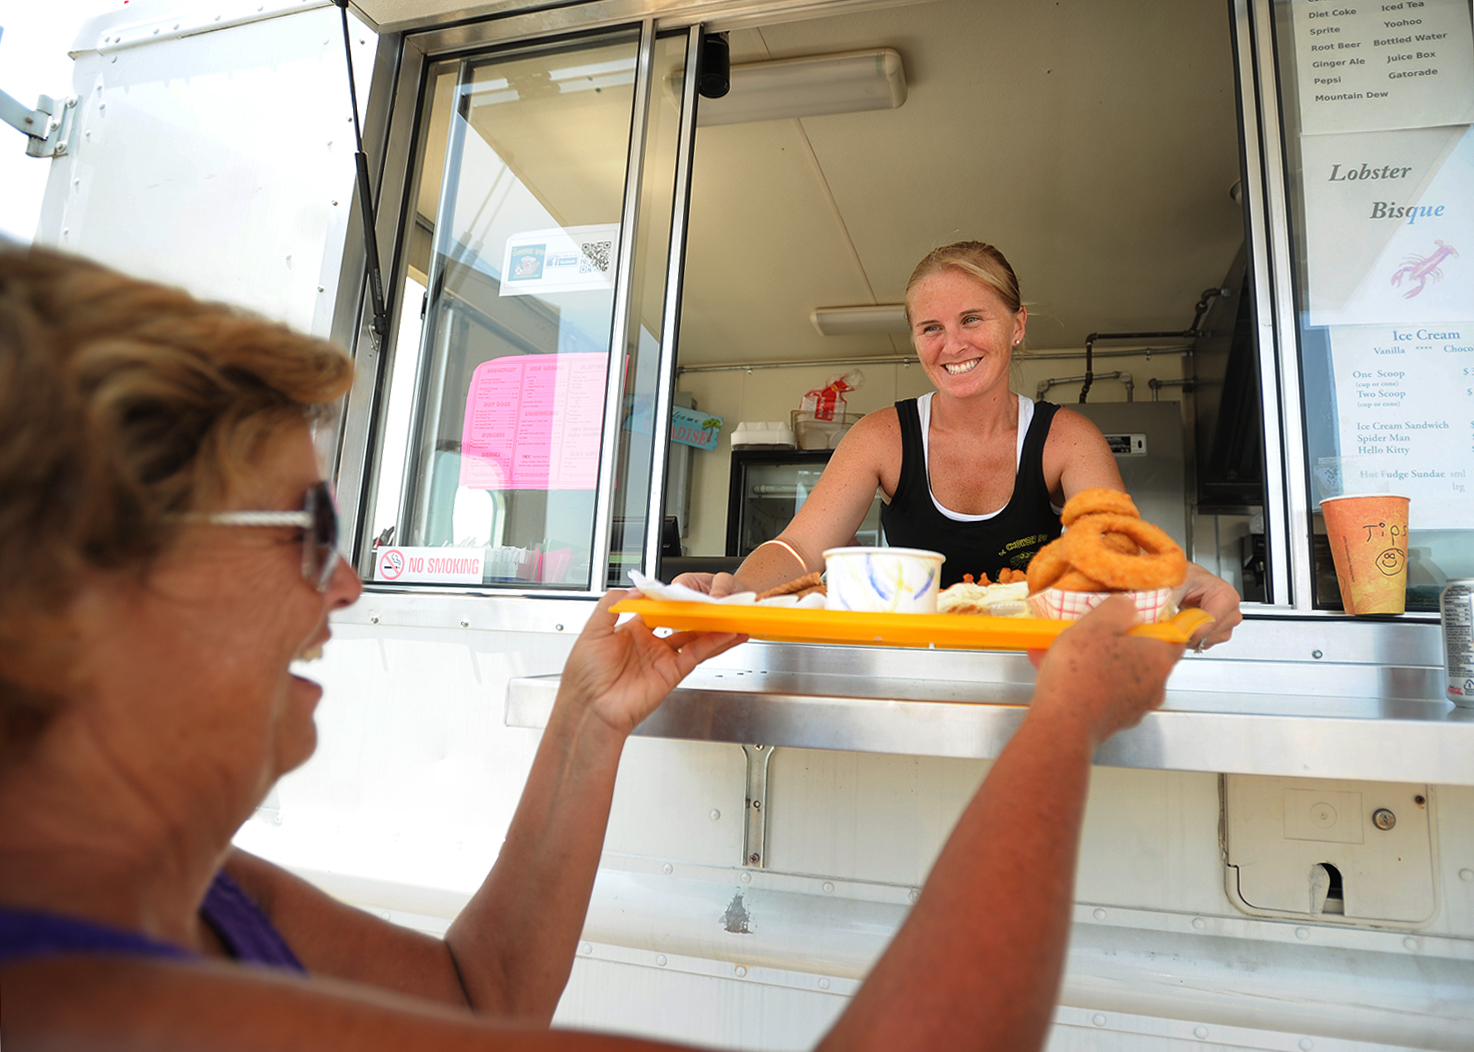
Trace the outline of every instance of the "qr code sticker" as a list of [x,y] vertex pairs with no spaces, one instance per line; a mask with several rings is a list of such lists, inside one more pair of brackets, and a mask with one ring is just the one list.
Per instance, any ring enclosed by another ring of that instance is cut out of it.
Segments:
[[612,247],[612,241],[603,241],[581,243],[581,257],[578,270],[579,274],[585,274],[597,272],[602,273],[608,272]]

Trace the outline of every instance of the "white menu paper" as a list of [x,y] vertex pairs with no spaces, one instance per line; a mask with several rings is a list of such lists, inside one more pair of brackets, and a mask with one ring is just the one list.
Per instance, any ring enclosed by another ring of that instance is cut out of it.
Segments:
[[1341,458],[1335,462],[1316,465],[1323,496],[1339,493],[1397,493],[1411,498],[1409,527],[1416,529],[1467,529],[1474,525],[1474,321],[1455,324],[1338,327],[1331,332]]
[[1292,7],[1302,135],[1468,124],[1474,121],[1474,43],[1467,0],[1397,0],[1393,2],[1365,2],[1361,0],[1295,0]]

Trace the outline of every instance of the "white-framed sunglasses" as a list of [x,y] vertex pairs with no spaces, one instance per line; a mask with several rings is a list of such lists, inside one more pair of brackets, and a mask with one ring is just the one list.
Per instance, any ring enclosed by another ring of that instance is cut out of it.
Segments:
[[320,481],[307,490],[302,511],[267,511],[243,510],[185,513],[183,520],[221,526],[242,527],[296,527],[304,531],[301,571],[304,580],[320,593],[326,591],[340,557],[337,547],[339,525],[335,503],[330,486],[326,481]]

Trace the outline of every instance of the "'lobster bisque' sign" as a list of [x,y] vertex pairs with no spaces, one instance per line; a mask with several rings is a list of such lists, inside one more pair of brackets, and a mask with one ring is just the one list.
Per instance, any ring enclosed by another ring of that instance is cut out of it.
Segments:
[[1310,325],[1425,324],[1467,321],[1474,313],[1474,135],[1467,126],[1301,137],[1306,226],[1309,321]]

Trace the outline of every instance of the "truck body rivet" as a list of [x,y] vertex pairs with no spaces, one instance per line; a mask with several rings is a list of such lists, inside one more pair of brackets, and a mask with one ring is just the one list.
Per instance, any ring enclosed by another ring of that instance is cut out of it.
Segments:
[[1320,660],[1323,656],[1323,652],[1318,649],[1312,651],[1312,655],[1313,659]]
[[[750,864],[755,865],[760,861],[760,855],[755,852],[748,856],[748,860]],[[747,883],[751,879],[750,874],[744,873],[742,876],[743,881]]]
[[1378,808],[1372,815],[1373,824],[1379,829],[1384,831],[1391,830],[1396,824],[1396,817],[1394,813],[1385,808]]
[[564,624],[555,624],[555,630],[560,632],[564,630]]
[[734,969],[734,973],[738,978],[744,977],[747,973],[745,966],[738,965]]
[[469,622],[464,619],[460,621],[460,627],[465,628],[469,627]]
[[832,882],[825,881],[822,885],[822,889],[826,894],[834,892],[834,886]]
[[1105,1015],[1097,1013],[1092,1018],[1092,1023],[1098,1027],[1103,1027],[1106,1023],[1106,1019]]
[[819,989],[828,990],[830,987],[830,981],[826,978],[821,978],[818,982]]
[[1461,880],[1468,882],[1474,882],[1474,869],[1463,868],[1459,872],[1459,876]]
[[1203,1026],[1198,1026],[1193,1029],[1194,1036],[1200,1040],[1206,1039],[1208,1035],[1208,1029]]
[[1107,914],[1105,910],[1097,908],[1093,912],[1093,918],[1098,921],[1102,921],[1106,919]]
[[376,615],[371,615],[369,619],[371,624],[379,624],[379,617]]
[[721,816],[719,810],[712,809],[709,814],[710,819],[713,821],[719,820]]
[[1404,939],[1403,943],[1406,949],[1411,950],[1416,950],[1418,947],[1418,942],[1416,938],[1409,936]]
[[1315,1043],[1309,1038],[1303,1038],[1298,1042],[1298,1046],[1301,1052],[1312,1052]]
[[1206,922],[1203,918],[1199,917],[1192,920],[1192,927],[1196,930],[1201,931],[1206,928]]
[[911,903],[915,903],[919,897],[919,890],[913,888],[908,891],[908,899]]
[[656,962],[658,966],[665,967],[667,963],[667,959],[665,955],[661,954],[656,956]]
[[1295,930],[1296,939],[1304,940],[1308,939],[1310,934],[1308,929],[1300,927]]
[[662,872],[667,875],[670,875],[673,871],[673,867],[671,863],[667,863],[662,866]]

